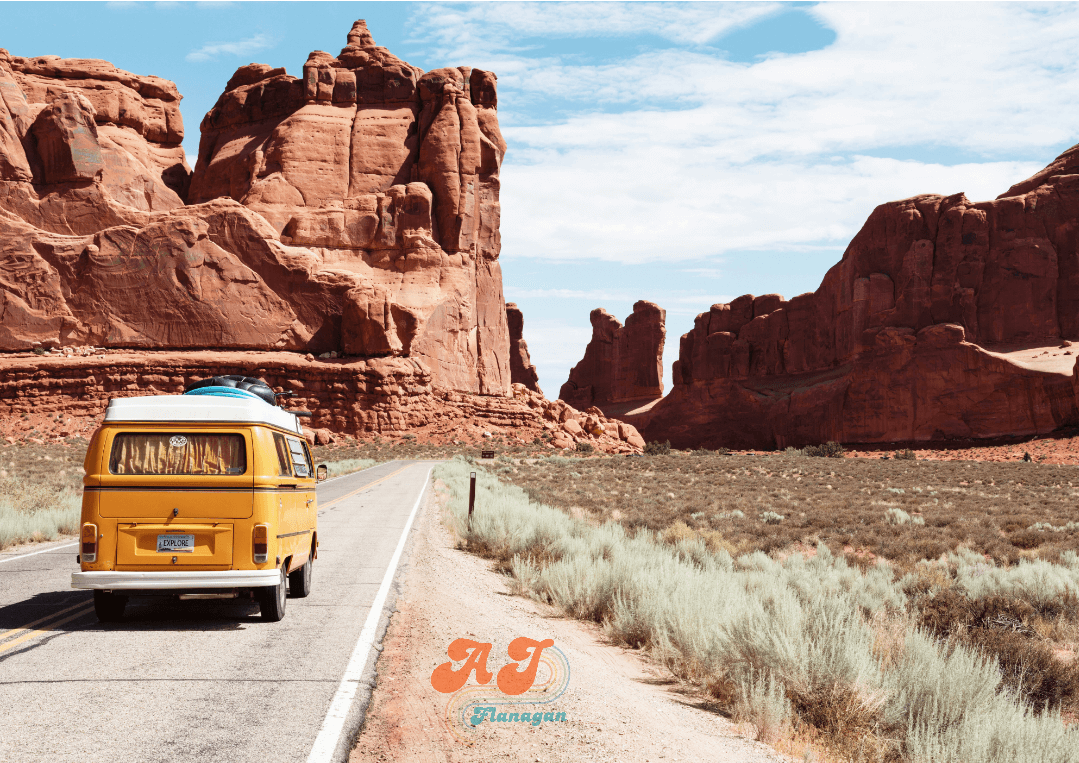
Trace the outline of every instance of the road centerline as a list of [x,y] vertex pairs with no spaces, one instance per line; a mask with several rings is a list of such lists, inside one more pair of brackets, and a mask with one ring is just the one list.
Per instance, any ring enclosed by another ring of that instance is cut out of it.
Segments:
[[91,602],[84,609],[58,621],[52,622],[44,627],[33,630],[13,640],[0,645],[0,654],[17,645],[44,633],[51,631],[60,626],[90,613],[95,609]]
[[57,617],[75,609],[85,606],[90,602],[83,601],[79,603],[52,613],[24,625],[16,627],[0,633],[0,641],[3,641],[19,632],[32,628],[34,626]]

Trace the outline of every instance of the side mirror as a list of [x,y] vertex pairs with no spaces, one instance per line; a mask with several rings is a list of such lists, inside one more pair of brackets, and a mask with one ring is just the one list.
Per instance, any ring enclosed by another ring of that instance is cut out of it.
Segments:
[[319,482],[326,480],[328,477],[328,466],[325,464],[321,464],[316,467],[316,481]]

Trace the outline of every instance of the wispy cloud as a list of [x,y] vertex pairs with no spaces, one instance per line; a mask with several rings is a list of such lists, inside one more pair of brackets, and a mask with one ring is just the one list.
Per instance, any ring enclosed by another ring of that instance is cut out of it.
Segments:
[[187,54],[184,59],[190,62],[203,62],[213,60],[222,55],[235,56],[243,56],[272,47],[276,43],[269,35],[259,33],[243,40],[228,42],[213,42],[205,44]]
[[685,3],[653,2],[563,3],[511,2],[507,3],[427,4],[412,17],[414,36],[428,44],[435,44],[441,57],[467,57],[471,60],[499,51],[512,52],[529,49],[529,40],[555,38],[652,36],[675,43],[695,45],[705,44],[729,32],[777,12],[783,4],[771,2]]

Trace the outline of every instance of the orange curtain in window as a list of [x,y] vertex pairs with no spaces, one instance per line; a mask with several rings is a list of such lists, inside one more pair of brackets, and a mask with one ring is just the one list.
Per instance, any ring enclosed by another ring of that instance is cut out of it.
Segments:
[[183,474],[212,475],[243,474],[246,470],[246,456],[244,439],[241,435],[231,434],[214,435],[204,434],[149,433],[145,434],[125,433],[117,436],[114,442],[110,463],[110,471],[115,474],[140,474],[179,475]]

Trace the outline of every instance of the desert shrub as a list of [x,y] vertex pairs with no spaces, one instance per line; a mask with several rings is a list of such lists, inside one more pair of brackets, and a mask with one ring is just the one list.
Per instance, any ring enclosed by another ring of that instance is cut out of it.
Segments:
[[581,442],[577,442],[575,449],[577,452],[584,453],[591,453],[595,450],[592,444],[583,441]]
[[805,455],[804,450],[789,446],[785,448],[785,454],[789,456],[801,456]]
[[822,457],[839,458],[844,455],[845,450],[841,444],[833,441],[828,442],[820,445],[809,445],[802,449],[803,455],[807,456]]
[[885,512],[886,520],[890,525],[905,525],[909,524],[920,525],[925,525],[925,519],[919,516],[913,516],[902,510],[897,508],[890,508]]
[[643,451],[645,455],[668,455],[671,450],[670,441],[659,442],[657,441],[647,442]]
[[912,449],[905,449],[903,450],[895,451],[893,457],[896,460],[907,460],[912,461],[917,460],[916,455]]
[[714,515],[714,519],[719,520],[732,519],[743,519],[746,515],[740,510],[736,509],[730,511],[722,512]]
[[1026,601],[1018,598],[996,595],[974,600],[955,588],[947,588],[918,601],[919,623],[937,637],[954,639],[984,653],[998,663],[1004,687],[1040,712],[1079,698],[1079,666],[1058,660],[1049,645],[1038,638],[1030,625],[1038,610]]
[[1071,532],[1075,531],[1079,531],[1079,522],[1072,521],[1060,526],[1056,526],[1051,523],[1045,522],[1036,523],[1026,528],[1031,531]]
[[782,735],[785,729],[790,726],[792,711],[781,682],[776,680],[771,672],[763,672],[756,675],[751,675],[739,681],[738,692],[732,715],[736,721],[752,723],[756,730],[756,740],[774,744]]
[[6,480],[0,483],[0,548],[10,545],[33,541],[50,541],[63,534],[73,534],[78,531],[81,512],[81,494],[76,490],[65,486],[58,490],[52,485],[20,480]]
[[784,516],[772,511],[765,511],[760,514],[760,520],[766,524],[780,524],[785,518]]
[[1039,713],[1052,708],[1058,708],[1079,696],[1079,667],[1073,662],[1065,662],[1056,658],[1052,649],[1048,644],[1012,630],[993,628],[977,628],[968,632],[966,640],[972,646],[994,657],[999,664],[1003,685]]

